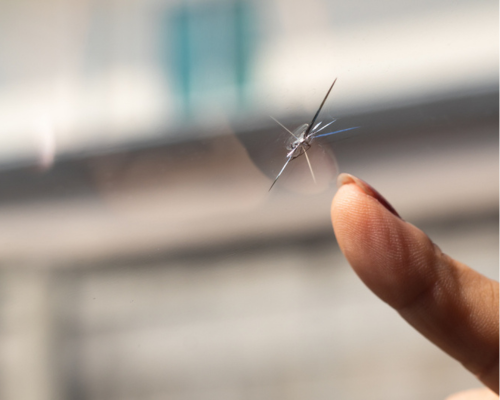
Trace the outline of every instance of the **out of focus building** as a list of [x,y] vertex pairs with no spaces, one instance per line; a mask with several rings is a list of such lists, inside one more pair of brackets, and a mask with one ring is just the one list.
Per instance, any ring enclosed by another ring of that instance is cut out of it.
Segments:
[[53,2],[27,0],[0,4],[0,399],[297,399],[310,398],[441,399],[451,392],[477,385],[473,377],[411,329],[359,282],[338,250],[328,217],[333,189],[309,196],[277,188],[271,192],[266,160],[272,157],[272,149],[260,147],[280,129],[269,115],[290,127],[309,121],[334,78],[339,79],[323,111],[324,119],[338,118],[335,126],[362,126],[359,132],[332,143],[340,170],[362,176],[387,196],[405,219],[422,227],[444,251],[498,280],[498,2],[489,1],[333,1],[153,0]]

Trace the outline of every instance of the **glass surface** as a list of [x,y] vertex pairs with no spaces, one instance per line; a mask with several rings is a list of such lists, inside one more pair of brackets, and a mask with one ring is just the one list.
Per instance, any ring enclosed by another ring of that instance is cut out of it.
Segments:
[[333,151],[325,138],[337,137],[340,133],[344,133],[360,127],[355,127],[334,130],[335,118],[325,123],[317,120],[337,79],[335,79],[322,101],[310,123],[303,124],[292,130],[288,128],[276,119],[271,117],[283,130],[280,134],[268,133],[264,136],[250,135],[239,137],[250,153],[250,156],[264,172],[273,179],[270,190],[275,186],[286,188],[292,191],[307,193],[318,193],[325,189],[336,177],[338,173],[338,168]]
[[[291,399],[445,399],[450,393],[479,385],[475,378],[410,327],[361,283],[339,250],[329,219],[336,174],[347,171],[367,181],[383,194],[406,220],[423,229],[444,252],[498,280],[498,1],[400,0],[307,1],[179,0],[70,1],[24,0],[0,2],[0,400]],[[287,161],[293,139],[271,116],[300,137],[336,76],[338,80],[315,123],[333,123],[312,139],[307,153],[317,184],[303,153],[290,162],[270,192],[270,186]]]
[[334,145],[334,135],[339,136],[359,127],[353,127],[334,131],[334,120],[324,124],[320,121],[310,133],[305,141],[304,137],[309,124],[303,124],[292,130],[287,128],[276,120],[281,129],[268,131],[265,135],[239,136],[240,140],[245,146],[250,157],[256,164],[271,180],[270,188],[284,189],[292,192],[308,194],[319,193],[334,185],[338,172],[338,167],[333,149]]

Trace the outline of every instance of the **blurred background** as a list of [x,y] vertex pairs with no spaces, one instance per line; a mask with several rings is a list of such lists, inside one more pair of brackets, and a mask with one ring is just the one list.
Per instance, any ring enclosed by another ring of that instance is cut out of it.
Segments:
[[280,129],[270,115],[292,128],[310,120],[335,76],[339,79],[323,111],[326,119],[333,117],[346,126],[363,126],[356,134],[332,143],[340,170],[356,174],[381,191],[406,220],[421,227],[447,253],[498,280],[498,1],[489,0],[350,0],[247,0],[0,0],[0,400],[237,399],[442,399],[451,392],[480,385],[462,367],[412,330],[397,314],[363,287],[340,253],[328,218],[334,188],[312,195],[301,195],[278,188],[268,192],[271,182],[257,162],[261,140]]

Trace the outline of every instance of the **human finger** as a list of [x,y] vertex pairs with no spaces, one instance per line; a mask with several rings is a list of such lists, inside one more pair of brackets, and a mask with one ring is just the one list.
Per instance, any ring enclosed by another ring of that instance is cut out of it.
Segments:
[[340,187],[332,203],[332,222],[339,245],[354,270],[368,287],[383,300],[396,309],[402,317],[434,343],[458,360],[487,386],[498,393],[498,353],[499,349],[498,302],[498,282],[489,279],[443,253],[421,230],[401,219],[391,205],[373,188],[359,179],[343,173],[339,178]]

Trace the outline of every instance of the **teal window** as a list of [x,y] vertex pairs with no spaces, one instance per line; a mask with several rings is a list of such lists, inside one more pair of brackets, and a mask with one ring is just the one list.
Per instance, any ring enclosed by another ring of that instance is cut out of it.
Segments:
[[191,5],[185,3],[169,11],[166,33],[169,46],[167,67],[171,84],[179,104],[185,114],[193,114],[199,109],[206,109],[213,106],[234,111],[245,105],[251,62],[251,16],[249,4],[242,0],[220,1],[202,2]]

